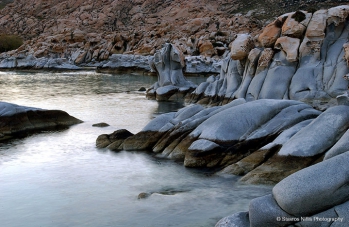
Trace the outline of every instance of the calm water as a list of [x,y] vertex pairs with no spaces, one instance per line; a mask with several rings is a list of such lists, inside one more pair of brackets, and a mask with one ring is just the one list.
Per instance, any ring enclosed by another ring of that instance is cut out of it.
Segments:
[[[161,160],[140,152],[112,152],[94,147],[98,135],[112,132],[117,129],[125,128],[135,133],[142,129],[156,114],[176,110],[182,107],[182,103],[160,103],[145,99],[144,93],[136,91],[142,86],[148,87],[156,81],[154,77],[135,75],[123,75],[101,74],[92,72],[50,73],[0,72],[0,100],[17,104],[52,109],[62,109],[85,122],[62,131],[50,131],[25,138],[0,144],[0,222],[2,227],[73,227],[77,226],[98,227],[159,227],[174,226],[189,227],[212,226],[222,217],[240,211],[247,210],[250,199],[269,193],[271,188],[238,185],[235,177],[226,178],[215,176],[196,170],[184,168],[181,164],[168,160]],[[136,198],[140,192],[153,193],[149,198],[140,200]],[[105,128],[94,128],[91,124],[105,122],[111,125]],[[192,78],[198,82],[204,78]]]

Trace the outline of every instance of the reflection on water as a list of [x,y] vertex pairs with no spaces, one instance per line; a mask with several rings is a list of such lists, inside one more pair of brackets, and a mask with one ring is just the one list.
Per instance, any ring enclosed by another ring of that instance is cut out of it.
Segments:
[[[0,73],[0,100],[24,105],[52,109],[62,109],[74,116],[84,120],[84,123],[73,126],[67,130],[36,134],[23,139],[0,144],[0,220],[1,226],[12,227],[32,227],[47,226],[54,227],[75,226],[94,227],[99,226],[122,227],[129,226],[152,227],[179,226],[183,227],[212,226],[223,216],[236,212],[246,210],[250,199],[270,192],[270,188],[236,185],[237,177],[223,178],[196,170],[183,168],[182,164],[168,160],[156,159],[146,153],[121,152],[117,153],[95,148],[95,141],[98,135],[111,132],[120,128],[126,128],[135,133],[143,128],[155,114],[172,111],[182,107],[181,103],[158,103],[144,98],[144,93],[136,92],[141,86],[149,87],[157,78],[143,76],[98,74],[90,72],[68,73],[6,73]],[[92,124],[103,121],[109,123],[111,127],[101,128],[92,127]],[[139,200],[138,195],[143,192],[152,194],[147,198]]]

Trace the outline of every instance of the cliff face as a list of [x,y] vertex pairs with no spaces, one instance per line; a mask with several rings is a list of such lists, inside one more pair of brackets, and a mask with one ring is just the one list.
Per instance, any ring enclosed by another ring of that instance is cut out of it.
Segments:
[[[272,0],[258,1],[224,0],[210,1],[206,0],[198,1],[191,0],[187,1],[179,0],[170,1],[162,0],[104,0],[100,1],[94,0],[61,1],[47,0],[16,0],[0,10],[0,26],[3,33],[18,34],[28,41],[17,51],[8,55],[30,54],[36,57],[73,58],[75,63],[89,62],[93,59],[98,61],[107,59],[113,53],[131,53],[143,55],[154,54],[155,50],[160,48],[167,41],[178,45],[184,54],[189,55],[222,56],[227,49],[237,33],[244,33],[257,34],[263,26],[263,19],[272,17],[291,10],[295,10],[299,7],[306,8],[316,2],[319,8],[323,1],[276,1]],[[326,5],[343,4],[343,1],[331,1],[331,3],[322,3]]]

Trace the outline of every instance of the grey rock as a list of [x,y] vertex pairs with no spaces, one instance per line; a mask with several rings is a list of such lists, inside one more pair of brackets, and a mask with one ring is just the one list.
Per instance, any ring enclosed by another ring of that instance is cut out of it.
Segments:
[[185,56],[185,61],[186,65],[185,70],[186,73],[219,73],[221,68],[221,64],[220,59],[216,59],[202,56],[187,56],[186,58]]
[[108,127],[109,125],[109,124],[102,122],[101,123],[97,123],[92,125],[94,127]]
[[335,156],[346,152],[349,151],[349,130],[347,130],[343,135],[337,142],[337,143],[328,150],[325,155],[324,160],[331,158]]
[[147,70],[151,70],[150,66],[149,65],[149,61],[154,57],[150,56],[133,55],[117,54],[112,54],[108,59],[101,67],[101,69],[108,68],[138,68]]
[[178,92],[184,93],[193,91],[197,86],[193,83],[185,79],[183,72],[183,68],[185,65],[184,56],[174,45],[167,43],[161,50],[156,53],[149,63],[151,68],[155,70],[158,74],[158,81],[151,87],[155,92],[156,99],[160,101],[167,100],[174,94]]
[[312,123],[305,127],[296,134],[288,141],[284,145],[279,152],[279,155],[308,156],[313,156],[321,153],[325,151],[333,145],[334,145],[347,129],[349,124],[349,107],[342,105],[340,106],[335,106],[328,109],[317,117]]
[[1,140],[6,139],[20,135],[25,135],[32,132],[37,131],[52,129],[59,127],[65,127],[80,123],[82,123],[82,121],[71,116],[67,113],[63,111],[59,110],[48,110],[31,107],[21,106],[12,103],[0,102],[0,132],[2,136]]
[[240,212],[223,218],[214,226],[217,227],[250,227],[249,217],[249,213],[247,212]]
[[347,152],[309,167],[301,170],[284,179],[273,188],[273,196],[281,208],[290,214],[297,216],[309,216],[325,210],[349,200],[349,180],[348,182],[349,169],[348,165],[349,159],[349,152]]
[[288,225],[297,222],[298,218],[290,214],[285,212],[276,202],[271,194],[251,200],[249,207],[249,218],[251,227],[256,227],[267,226],[280,227]]

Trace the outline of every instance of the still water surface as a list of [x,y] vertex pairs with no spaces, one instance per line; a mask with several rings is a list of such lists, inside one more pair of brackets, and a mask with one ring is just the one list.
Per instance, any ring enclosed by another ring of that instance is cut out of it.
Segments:
[[[138,132],[157,114],[176,110],[183,107],[183,103],[161,103],[145,99],[144,93],[136,91],[141,87],[148,87],[157,80],[153,77],[138,75],[104,74],[92,72],[80,72],[66,73],[0,72],[0,100],[17,104],[48,109],[62,109],[85,122],[61,131],[50,131],[30,136],[20,140],[14,140],[0,144],[0,222],[3,227],[158,227],[174,226],[187,227],[213,226],[222,217],[237,212],[247,210],[249,201],[253,198],[269,193],[271,188],[239,185],[236,177],[220,177],[196,170],[184,168],[181,163],[156,158],[141,152],[112,152],[94,147],[98,135],[112,132],[123,127],[134,133]],[[136,197],[142,192],[153,193],[149,198],[140,200]],[[105,128],[92,127],[93,123],[105,122],[111,125]],[[204,78],[191,78],[198,84]]]

